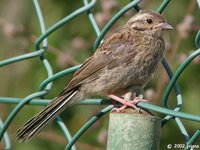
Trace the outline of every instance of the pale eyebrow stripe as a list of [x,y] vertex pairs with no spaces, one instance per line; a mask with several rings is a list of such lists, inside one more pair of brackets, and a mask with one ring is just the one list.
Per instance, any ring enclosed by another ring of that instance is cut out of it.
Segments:
[[142,15],[138,15],[131,19],[129,22],[135,22],[141,20],[145,20],[143,18],[153,17],[151,16],[153,15],[145,14],[140,14]]

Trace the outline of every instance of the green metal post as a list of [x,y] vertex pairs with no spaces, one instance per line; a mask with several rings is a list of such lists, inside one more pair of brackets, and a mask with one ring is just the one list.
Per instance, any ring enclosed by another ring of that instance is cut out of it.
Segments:
[[121,113],[111,112],[110,115],[109,126],[108,137],[107,146],[107,150],[157,150],[159,149],[160,137],[161,119],[148,113],[144,111],[139,112],[136,110],[128,109],[124,111],[126,112]]

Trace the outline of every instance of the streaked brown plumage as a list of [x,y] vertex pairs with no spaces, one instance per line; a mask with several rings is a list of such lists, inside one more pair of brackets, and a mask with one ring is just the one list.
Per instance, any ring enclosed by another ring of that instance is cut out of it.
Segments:
[[28,140],[39,133],[39,132],[67,107],[76,103],[85,98],[95,95],[101,95],[105,96],[111,94],[119,96],[125,95],[125,99],[130,99],[134,97],[135,92],[137,96],[142,93],[144,87],[150,79],[156,68],[156,67],[162,58],[164,49],[164,42],[162,36],[162,31],[166,29],[173,29],[164,19],[160,14],[150,11],[140,11],[126,23],[122,29],[104,41],[98,48],[94,55],[87,59],[83,64],[80,69],[76,71],[72,79],[60,95],[52,100],[44,109],[44,110],[30,120],[17,131],[17,139],[21,141]]

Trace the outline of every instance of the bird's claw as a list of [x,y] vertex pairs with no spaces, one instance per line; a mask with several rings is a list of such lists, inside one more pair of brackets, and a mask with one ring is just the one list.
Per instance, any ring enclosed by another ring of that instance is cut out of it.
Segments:
[[117,96],[113,95],[108,95],[109,98],[110,96],[110,98],[119,102],[123,104],[124,105],[119,108],[115,108],[111,111],[113,112],[114,111],[118,112],[122,112],[128,107],[130,107],[138,111],[139,112],[140,112],[140,108],[139,108],[135,105],[138,105],[136,104],[142,101],[143,102],[148,102],[148,100],[143,99],[139,97],[137,97],[130,101],[127,101]]

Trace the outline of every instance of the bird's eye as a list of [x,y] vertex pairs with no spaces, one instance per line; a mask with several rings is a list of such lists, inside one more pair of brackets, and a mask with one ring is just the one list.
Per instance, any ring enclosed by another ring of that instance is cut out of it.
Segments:
[[151,24],[153,22],[152,19],[148,19],[146,20],[148,24]]

